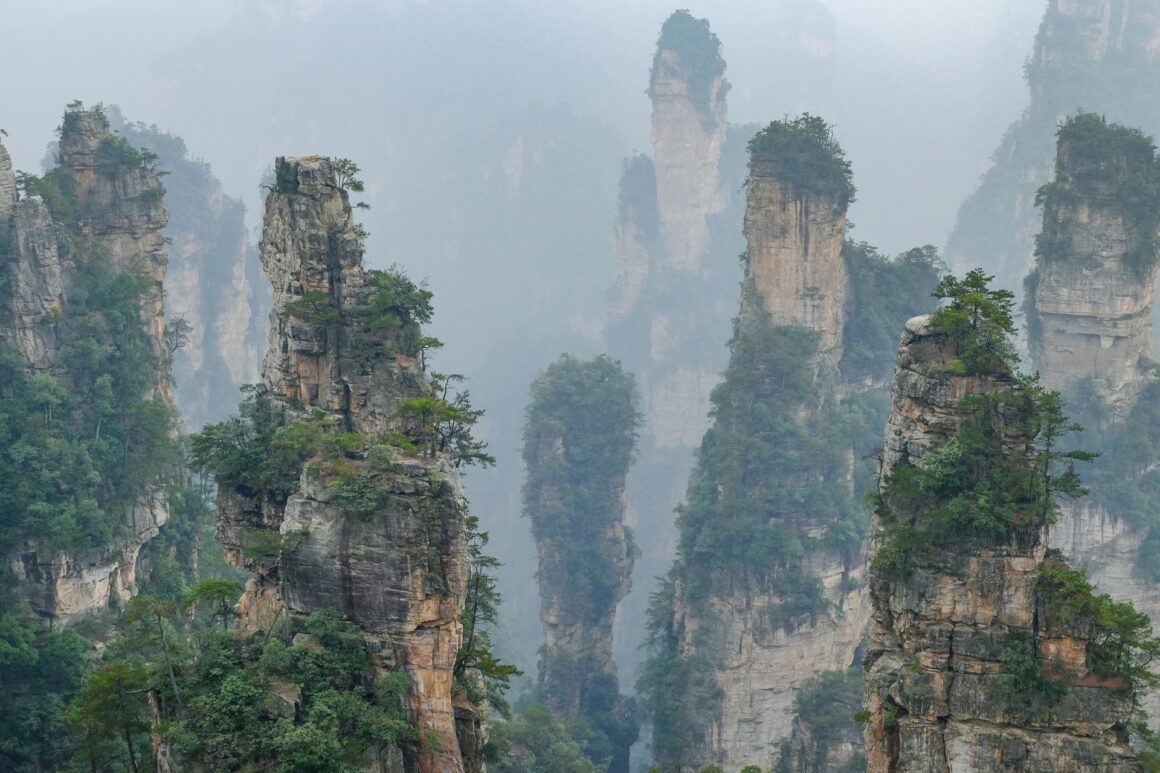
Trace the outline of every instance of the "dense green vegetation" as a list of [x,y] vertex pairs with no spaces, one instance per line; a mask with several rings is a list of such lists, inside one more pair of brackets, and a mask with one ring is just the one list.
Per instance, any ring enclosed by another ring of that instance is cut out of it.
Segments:
[[[681,77],[687,82],[689,96],[694,105],[701,111],[702,119],[710,130],[716,126],[716,118],[712,112],[713,102],[712,87],[717,78],[724,74],[726,64],[721,55],[721,41],[711,30],[708,19],[694,17],[686,10],[676,10],[663,24],[659,36],[650,74],[650,97],[653,85],[660,77]],[[723,79],[717,100],[724,99],[730,85]],[[671,62],[662,55],[667,51],[676,54],[676,63]]]
[[779,764],[774,773],[787,773],[792,770],[827,771],[831,773],[856,773],[866,770],[866,759],[862,753],[854,753],[846,766],[836,769],[828,765],[827,753],[836,746],[849,743],[860,749],[862,729],[854,717],[862,705],[862,676],[860,668],[819,673],[804,683],[794,699],[793,713],[799,723],[809,730],[804,739],[810,746],[801,750],[806,756],[794,765],[794,751],[788,741],[782,743]]
[[[559,617],[564,622],[591,625],[609,624],[623,584],[622,545],[614,536],[624,517],[623,491],[640,424],[639,399],[634,379],[606,355],[585,362],[564,354],[537,377],[532,386],[525,427],[523,455],[527,470],[523,505],[543,557],[538,571],[541,586],[560,600]],[[628,771],[628,750],[637,737],[639,724],[632,706],[620,695],[615,674],[606,673],[594,658],[544,651],[540,665],[541,687],[547,705],[570,713],[577,708],[591,730],[583,748],[590,759],[613,771]],[[626,526],[629,556],[636,552]]]
[[[948,549],[955,550],[1034,536],[1044,524],[1053,522],[1058,511],[1057,497],[1074,497],[1085,493],[1074,470],[1075,461],[1090,461],[1093,455],[1085,451],[1060,449],[1065,436],[1081,428],[1064,415],[1061,395],[1041,388],[1037,376],[1014,376],[1018,358],[1011,344],[1013,296],[1009,291],[989,289],[990,277],[975,269],[962,280],[947,276],[935,293],[950,302],[931,319],[929,328],[949,338],[946,367],[953,374],[996,378],[1008,388],[965,398],[958,405],[962,425],[955,436],[913,464],[901,464],[891,471],[875,501],[881,525],[874,562],[875,571],[887,577],[905,577],[920,563]],[[1022,449],[1020,454],[1009,450],[1012,444]]]
[[897,352],[901,328],[907,319],[924,310],[932,292],[945,269],[936,249],[930,245],[913,248],[892,259],[882,255],[868,243],[847,240],[843,248],[843,255],[849,275],[850,302],[843,333],[843,349],[840,370],[845,379],[880,381],[890,376]]
[[1036,197],[1036,204],[1043,207],[1045,215],[1042,232],[1036,237],[1036,256],[1043,261],[1090,257],[1074,254],[1075,248],[1067,234],[1070,225],[1058,216],[1059,210],[1082,202],[1111,209],[1124,217],[1130,245],[1123,259],[1140,277],[1148,276],[1160,256],[1160,164],[1153,139],[1140,130],[1109,122],[1102,116],[1091,113],[1080,113],[1064,120],[1057,133],[1058,148],[1054,180],[1041,188]]
[[620,573],[613,562],[616,555],[605,555],[605,533],[623,517],[622,488],[633,455],[641,418],[637,409],[639,400],[634,379],[615,361],[603,356],[585,362],[564,354],[537,377],[532,386],[525,424],[523,454],[527,475],[524,490],[524,508],[537,541],[552,545],[560,563],[559,567],[541,567],[541,582],[556,588],[567,588],[568,619],[598,621],[615,601]]
[[[107,251],[99,239],[81,238],[77,208],[67,170],[55,169],[41,178],[21,174],[21,194],[41,196],[53,216],[62,253],[73,258],[66,281],[67,296],[52,317],[59,345],[52,369],[33,372],[11,343],[0,347],[0,554],[19,557],[34,577],[59,549],[84,562],[133,534],[132,511],[153,501],[168,506],[169,521],[142,553],[136,582],[162,604],[183,597],[199,573],[221,570],[221,552],[213,549],[211,515],[185,470],[184,449],[171,437],[172,411],[158,394],[166,363],[141,321],[141,304],[149,280],[110,269]],[[136,670],[93,671],[93,643],[109,642],[117,614],[96,612],[65,630],[53,625],[55,612],[6,568],[0,581],[0,769],[16,771],[64,770],[123,741],[122,725],[140,728],[140,716],[129,710],[120,725],[92,724],[87,736],[73,732],[98,693],[111,705],[123,696],[111,694],[139,678]],[[99,173],[113,175],[153,163],[156,159],[118,139],[100,146]],[[0,273],[12,271],[11,250],[6,250]]]
[[828,123],[822,118],[806,113],[796,118],[772,122],[750,139],[750,175],[758,165],[770,164],[780,182],[792,187],[796,196],[813,198],[832,205],[835,211],[843,213],[855,199],[856,189],[853,183],[852,168]]

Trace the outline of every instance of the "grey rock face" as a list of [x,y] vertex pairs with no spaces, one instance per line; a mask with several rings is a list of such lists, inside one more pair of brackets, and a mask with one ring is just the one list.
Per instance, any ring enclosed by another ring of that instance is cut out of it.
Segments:
[[[938,560],[915,566],[909,578],[893,579],[877,576],[872,579],[873,630],[865,661],[865,706],[871,716],[864,733],[870,772],[945,773],[1036,770],[1077,771],[1089,770],[1140,771],[1123,731],[1132,710],[1131,699],[1115,682],[1090,673],[1087,664],[1088,633],[1063,624],[1046,611],[1037,594],[1040,567],[1048,560],[1042,531],[1033,527],[1019,531],[1005,544],[942,551]],[[1014,388],[1013,376],[952,376],[944,366],[955,355],[952,342],[929,331],[924,317],[907,322],[896,371],[892,414],[886,436],[886,472],[898,464],[912,463],[956,434],[955,406],[966,395],[1003,393]],[[1049,718],[1015,716],[999,693],[1001,660],[1016,635],[1033,642],[1047,667],[1070,687]],[[1013,450],[1024,441],[1014,433],[1006,441]]]
[[[334,492],[337,477],[303,466],[296,492],[285,502],[252,499],[239,490],[219,489],[219,535],[230,561],[253,572],[240,605],[247,627],[267,631],[282,614],[303,615],[331,609],[363,627],[379,670],[403,669],[412,680],[408,700],[414,724],[433,742],[422,745],[412,768],[424,772],[465,770],[464,754],[458,745],[452,671],[462,636],[460,621],[469,573],[466,545],[466,504],[457,473],[447,457],[407,458],[399,455],[387,464],[356,454],[345,461],[354,474],[364,475],[381,495],[382,504],[370,517],[352,513]],[[305,298],[324,299],[339,313],[363,302],[369,289],[362,265],[362,247],[345,189],[339,188],[331,160],[316,156],[277,160],[278,182],[267,200],[260,257],[273,288],[270,337],[263,370],[263,385],[291,421],[324,416],[372,440],[398,427],[397,409],[403,399],[431,393],[419,362],[395,351],[384,335],[375,340],[358,339],[348,326],[295,317],[295,302]],[[272,545],[272,549],[254,550],[256,544]]]

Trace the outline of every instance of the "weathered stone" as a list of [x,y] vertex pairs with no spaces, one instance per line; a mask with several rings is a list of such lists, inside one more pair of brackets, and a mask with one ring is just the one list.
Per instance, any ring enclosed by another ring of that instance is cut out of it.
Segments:
[[[364,628],[379,670],[401,669],[409,676],[408,708],[424,742],[408,770],[460,773],[465,766],[453,704],[452,671],[462,635],[460,619],[467,587],[466,505],[458,475],[446,455],[433,458],[345,461],[385,494],[381,509],[369,518],[349,512],[335,496],[332,478],[303,467],[297,490],[286,502],[257,500],[228,489],[219,490],[219,535],[230,561],[253,572],[239,606],[244,624],[252,630],[267,630],[287,611],[294,617],[329,609]],[[392,350],[387,341],[357,340],[347,327],[294,318],[292,303],[310,293],[327,297],[339,312],[363,303],[370,291],[362,265],[362,250],[346,191],[339,187],[330,159],[315,156],[277,160],[277,184],[267,198],[260,257],[275,294],[262,384],[291,420],[309,419],[319,411],[349,430],[374,437],[399,428],[396,414],[401,400],[431,393],[419,362]],[[255,550],[256,545],[274,545],[273,549]]]
[[[1067,770],[1140,771],[1125,734],[1133,704],[1126,691],[1087,672],[1087,642],[1043,614],[1036,589],[1046,552],[1043,532],[1033,524],[1000,544],[940,547],[937,560],[920,561],[906,578],[872,577],[873,631],[865,659],[865,706],[871,716],[864,733],[870,773],[962,773],[980,771]],[[955,354],[951,340],[931,332],[925,317],[907,322],[896,368],[892,413],[886,435],[884,475],[900,464],[912,464],[956,435],[960,421],[956,407],[965,395],[1009,393],[1015,386],[1014,375],[960,376],[945,367]],[[1002,695],[1000,670],[1004,655],[1017,635],[1032,643],[1054,677],[1068,682],[1068,691],[1047,716],[1022,717]],[[1018,422],[1005,422],[1004,446],[1013,454],[1025,445]]]

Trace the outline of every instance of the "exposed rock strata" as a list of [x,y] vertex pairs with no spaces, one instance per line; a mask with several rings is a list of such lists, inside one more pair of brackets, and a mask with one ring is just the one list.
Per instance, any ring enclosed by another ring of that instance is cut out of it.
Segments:
[[846,212],[833,206],[833,202],[800,194],[770,160],[756,159],[751,163],[747,189],[745,231],[748,247],[747,281],[752,280],[754,292],[743,296],[742,319],[766,312],[775,325],[797,325],[817,331],[820,335],[819,348],[836,364],[841,355],[841,341],[845,320],[849,278],[842,252],[846,228]]
[[[26,195],[17,201],[13,169],[6,150],[0,145],[0,255],[7,255],[9,281],[0,336],[19,351],[29,369],[58,376],[59,320],[67,312],[69,292],[79,280],[80,261],[103,261],[114,271],[142,276],[148,283],[140,305],[141,321],[161,365],[155,380],[156,393],[168,402],[171,391],[164,327],[162,283],[166,275],[167,259],[162,232],[168,220],[159,175],[143,165],[124,164],[108,154],[115,141],[104,113],[98,110],[69,109],[61,127],[59,166],[50,172],[54,184],[75,202],[74,221],[56,222],[46,201]],[[129,528],[113,542],[78,553],[50,550],[39,544],[28,544],[4,561],[17,577],[34,584],[28,602],[40,615],[66,623],[86,613],[112,607],[130,599],[137,589],[137,559],[142,548],[168,519],[167,499],[161,491],[153,488],[124,515]]]
[[[939,560],[915,562],[905,580],[876,575],[872,581],[874,629],[866,659],[865,701],[871,716],[865,731],[870,773],[907,772],[953,773],[996,770],[1139,771],[1123,730],[1132,712],[1131,699],[1120,683],[1090,674],[1086,663],[1089,632],[1066,624],[1051,614],[1040,595],[1038,570],[1045,564],[1046,546],[1039,526],[1015,529],[1011,538],[994,545],[941,549]],[[959,426],[958,401],[969,395],[997,395],[1014,390],[1014,375],[952,376],[945,365],[956,355],[952,341],[929,331],[926,318],[916,318],[907,323],[899,354],[883,466],[884,475],[901,464],[913,464],[955,435]],[[1047,720],[1016,716],[1000,696],[1000,663],[1016,636],[1031,642],[1052,676],[1070,685]],[[1004,453],[1018,453],[1026,439],[1017,433],[1019,422],[1005,423]]]
[[[229,560],[253,572],[240,605],[248,628],[266,631],[284,612],[296,616],[332,609],[363,628],[379,669],[401,669],[411,678],[408,700],[413,720],[425,740],[407,767],[424,772],[465,770],[457,732],[466,728],[453,703],[452,670],[461,638],[460,618],[468,576],[465,524],[466,508],[458,475],[446,457],[396,457],[388,464],[372,463],[357,454],[347,462],[383,493],[383,506],[370,518],[359,518],[343,508],[328,477],[304,467],[295,493],[285,502],[252,499],[236,489],[219,491],[219,533]],[[362,340],[350,326],[296,317],[294,303],[308,294],[326,299],[341,314],[365,302],[370,290],[362,264],[362,247],[346,192],[339,187],[329,158],[277,159],[277,183],[267,199],[260,258],[275,292],[262,384],[290,422],[320,415],[334,419],[344,430],[374,437],[397,428],[396,410],[401,400],[430,393],[419,362],[398,352],[387,334]],[[255,550],[255,545],[273,542],[274,550]]]
[[[1108,126],[1094,116],[1086,115],[1070,120],[1060,132],[1055,180],[1044,197],[1043,231],[1039,243],[1033,305],[1036,315],[1029,343],[1035,365],[1048,388],[1060,390],[1090,378],[1097,396],[1109,410],[1113,422],[1126,416],[1148,379],[1154,358],[1152,309],[1160,263],[1148,256],[1157,237],[1155,223],[1143,224],[1124,200],[1123,189],[1150,175],[1147,161],[1112,143],[1126,132],[1122,127]],[[1106,146],[1096,154],[1075,145],[1091,141],[1083,127],[1097,128]],[[1110,184],[1086,182],[1097,166],[1112,178]]]

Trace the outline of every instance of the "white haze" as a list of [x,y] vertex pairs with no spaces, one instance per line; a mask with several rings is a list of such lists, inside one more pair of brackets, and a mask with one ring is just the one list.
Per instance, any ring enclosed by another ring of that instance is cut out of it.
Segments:
[[[322,154],[351,157],[365,169],[370,265],[402,264],[415,278],[429,277],[436,304],[435,334],[446,342],[435,367],[468,375],[500,466],[467,477],[473,508],[492,532],[494,550],[505,561],[504,592],[526,614],[504,621],[510,649],[526,668],[532,664],[538,627],[530,539],[520,519],[518,438],[528,383],[560,351],[591,354],[614,270],[610,242],[620,158],[649,146],[648,71],[660,23],[684,2],[605,0],[303,0],[291,3],[219,0],[0,0],[0,125],[18,168],[37,172],[65,104],[75,99],[119,105],[126,116],[183,136],[192,154],[210,162],[228,194],[246,199],[251,225],[260,220],[259,180],[276,155]],[[733,123],[763,123],[808,109],[830,120],[853,165],[859,193],[853,235],[893,253],[923,243],[941,244],[1006,126],[1018,116],[1028,97],[1021,70],[1046,3],[1041,0],[825,0],[830,17],[811,0],[706,0],[686,5],[721,37],[730,80],[729,117]],[[823,65],[806,65],[786,42],[803,38],[814,52],[833,51]]]

